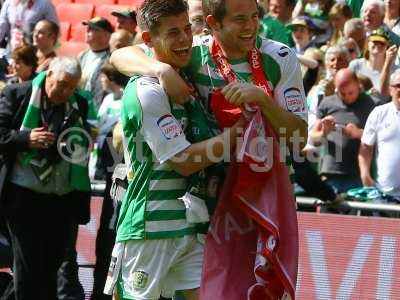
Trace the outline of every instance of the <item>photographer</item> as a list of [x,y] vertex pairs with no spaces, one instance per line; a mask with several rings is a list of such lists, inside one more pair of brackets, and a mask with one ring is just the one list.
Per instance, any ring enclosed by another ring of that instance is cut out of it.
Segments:
[[1,192],[1,201],[11,239],[14,259],[14,283],[16,300],[33,299],[57,299],[56,292],[57,271],[63,259],[70,240],[76,238],[78,223],[88,223],[89,217],[90,183],[87,170],[87,160],[90,142],[86,124],[87,100],[76,91],[81,75],[79,63],[75,58],[59,57],[52,61],[47,72],[42,72],[33,81],[7,86],[0,95],[0,153],[3,158],[0,182],[4,182]]

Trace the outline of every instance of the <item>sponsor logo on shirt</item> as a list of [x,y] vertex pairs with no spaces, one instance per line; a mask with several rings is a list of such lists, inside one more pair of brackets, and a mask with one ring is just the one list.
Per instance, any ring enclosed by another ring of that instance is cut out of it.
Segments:
[[305,110],[304,102],[302,97],[301,95],[301,91],[297,88],[291,87],[293,88],[289,88],[284,91],[284,96],[287,108],[288,111],[293,112],[301,112]]
[[163,134],[167,140],[169,140],[174,138],[182,134],[182,128],[175,118],[170,114],[166,114],[158,119],[157,124]]
[[280,48],[278,52],[278,55],[283,58],[287,56],[289,53],[289,48],[283,46],[283,47]]

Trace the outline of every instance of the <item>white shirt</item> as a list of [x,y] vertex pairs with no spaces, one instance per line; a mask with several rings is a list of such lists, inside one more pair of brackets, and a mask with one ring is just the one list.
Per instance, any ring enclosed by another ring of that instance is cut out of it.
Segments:
[[368,118],[361,141],[365,144],[371,146],[376,145],[377,183],[377,187],[383,191],[395,196],[400,196],[400,112],[391,101],[390,103],[376,107],[371,113]]
[[[191,145],[186,139],[183,129],[186,126],[180,122],[186,123],[186,120],[181,119],[179,122],[172,114],[172,109],[167,96],[164,90],[155,79],[147,77],[143,77],[138,80],[137,96],[142,112],[142,125],[139,132],[143,136],[144,140],[149,146],[158,161],[162,164]],[[174,110],[184,110],[183,106],[176,104],[172,104]]]

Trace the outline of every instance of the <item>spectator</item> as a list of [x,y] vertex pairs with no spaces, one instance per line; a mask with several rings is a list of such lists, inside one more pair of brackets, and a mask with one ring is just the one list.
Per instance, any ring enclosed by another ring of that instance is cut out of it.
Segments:
[[189,0],[188,2],[189,8],[189,12],[188,10],[190,23],[192,24],[192,34],[195,36],[200,36],[208,33],[208,30],[206,29],[204,15],[203,16],[202,1],[200,0]]
[[87,223],[89,219],[90,183],[87,174],[87,166],[84,156],[79,162],[71,157],[82,157],[90,143],[83,138],[80,145],[74,144],[72,153],[67,149],[61,154],[55,141],[67,130],[72,134],[71,128],[80,128],[79,133],[86,129],[87,100],[78,92],[77,88],[81,74],[79,63],[75,58],[54,58],[48,71],[37,76],[34,81],[8,86],[3,90],[0,99],[1,114],[0,129],[1,153],[5,159],[6,173],[5,182],[2,192],[2,199],[6,220],[11,237],[14,260],[14,283],[16,299],[25,300],[31,299],[56,300],[57,272],[65,256],[66,249],[78,223]]
[[366,38],[366,33],[363,21],[357,18],[353,18],[345,22],[344,28],[343,35],[344,33],[344,38],[353,38],[356,42],[360,50],[363,50],[365,46]]
[[46,19],[58,24],[58,18],[54,6],[50,0],[23,0],[19,1],[11,0],[6,0],[1,8],[0,17],[0,43],[6,38],[8,39],[8,51],[9,53],[18,46],[21,46],[24,42],[24,37],[27,37],[30,41],[31,34],[35,25],[39,20]]
[[134,36],[136,35],[136,29],[137,25],[136,16],[136,12],[133,10],[129,9],[127,10],[113,11],[111,14],[117,18],[116,27],[116,29],[124,29],[128,31]]
[[[381,77],[384,64],[386,56],[386,51],[389,47],[390,39],[389,37],[383,29],[379,29],[372,32],[368,38],[367,49],[365,53],[363,58],[357,59],[352,61],[349,66],[351,70],[357,74],[363,75],[367,77],[372,81],[374,90],[381,96]],[[394,71],[396,67],[393,64],[390,73]],[[383,97],[380,98],[384,101],[388,100]]]
[[303,55],[297,55],[301,64],[303,77],[303,82],[306,96],[311,89],[320,79],[323,68],[323,53],[320,49],[314,48],[308,48]]
[[115,156],[116,151],[109,141],[113,138],[113,129],[118,121],[120,116],[122,92],[127,83],[129,78],[121,74],[110,64],[107,63],[101,67],[101,81],[103,85],[103,89],[110,93],[104,99],[98,113],[100,133],[97,139],[99,153],[96,168],[96,173],[98,177],[105,177],[106,183],[99,228],[97,233],[96,242],[96,263],[94,271],[94,283],[92,296],[92,300],[111,299],[111,297],[103,294],[103,290],[106,279],[116,234],[115,230],[118,213],[118,208],[114,206],[113,202],[110,196],[110,191],[114,166],[120,161],[116,161]]
[[40,20],[35,26],[33,33],[33,44],[37,49],[36,54],[38,58],[38,65],[37,72],[43,71],[47,69],[52,59],[56,57],[56,53],[54,49],[56,45],[59,33],[59,26],[51,21],[47,20]]
[[292,0],[269,0],[268,7],[268,14],[277,19],[283,24],[286,24],[290,22],[292,17],[292,13],[294,8],[294,1]]
[[382,26],[389,35],[391,41],[395,44],[399,46],[400,44],[400,37],[391,30],[389,28],[384,22],[385,14],[385,7],[384,3],[380,0],[365,0],[362,7],[362,12],[363,20],[367,34],[367,35],[371,34],[374,30],[378,30]]
[[132,45],[133,39],[133,34],[128,31],[124,29],[117,29],[116,31],[111,34],[109,44],[111,53],[117,49],[131,45]]
[[82,84],[84,89],[92,93],[93,94],[97,110],[100,107],[104,94],[101,83],[99,79],[101,66],[108,60],[110,54],[109,43],[113,28],[111,24],[107,19],[100,17],[96,17],[88,21],[85,21],[81,24],[88,26],[86,36],[86,41],[90,48],[79,55],[79,60],[82,67]]
[[[399,150],[400,142],[400,124],[399,120],[400,112],[400,70],[396,70],[392,75],[390,79],[390,94],[392,98],[391,102],[375,108],[368,117],[362,137],[360,151],[358,156],[362,182],[364,186],[376,186],[382,191],[400,200],[400,177],[398,172],[400,164],[400,154]],[[370,172],[374,155],[374,148],[376,155],[375,159],[377,172],[376,182]]]
[[340,41],[339,46],[346,47],[351,57],[350,61],[351,60],[352,61],[360,57],[361,53],[360,49],[358,46],[357,42],[352,38],[344,38]]
[[392,0],[384,0],[385,8],[385,15],[384,22],[393,32],[399,36],[400,36],[400,1]]
[[346,21],[352,18],[352,12],[350,8],[345,4],[341,3],[337,3],[332,6],[332,7],[329,13],[329,21],[332,28],[332,34],[328,43],[330,45],[334,45],[338,43],[343,37],[343,33],[344,25]]
[[325,76],[317,85],[312,88],[307,97],[308,109],[308,127],[310,131],[314,124],[316,119],[317,109],[322,100],[326,96],[330,96],[334,94],[334,76],[340,69],[348,67],[350,60],[350,55],[347,49],[343,47],[337,45],[328,48],[325,54]]
[[36,69],[38,64],[38,60],[36,54],[36,50],[33,46],[25,45],[22,46],[18,47],[13,51],[11,56],[13,61],[11,65],[12,71],[11,76],[13,76],[8,79],[8,83],[21,83],[25,81],[32,80],[36,73]]
[[326,43],[329,39],[331,35],[331,29],[328,20],[328,14],[331,8],[335,1],[333,0],[302,0],[297,2],[293,12],[293,18],[303,15],[307,16],[312,19],[313,22],[318,29],[318,34],[315,38],[315,43],[322,45]]
[[303,54],[306,49],[314,46],[313,39],[313,30],[317,28],[315,26],[312,22],[311,19],[305,16],[301,16],[291,20],[293,21],[286,26],[291,30],[292,34],[293,42],[294,40],[295,45],[293,49],[297,54]]
[[260,17],[260,23],[259,34],[263,37],[276,41],[283,43],[291,47],[294,45],[293,39],[292,39],[290,30],[282,23],[276,18],[269,14],[265,14],[261,19]]
[[107,62],[101,68],[101,74],[100,78],[103,88],[108,94],[106,95],[98,112],[98,119],[100,125],[105,123],[110,118],[120,115],[122,92],[130,78],[118,72],[111,64]]
[[390,96],[390,92],[389,85],[391,74],[395,72],[393,71],[398,68],[395,64],[396,57],[398,57],[398,47],[395,45],[391,45],[386,51],[386,55],[384,65],[383,63],[382,73],[380,77],[380,89],[382,96]]
[[365,94],[360,92],[360,84],[355,74],[350,69],[347,68],[339,70],[335,76],[335,86],[337,91],[334,95],[324,98],[318,108],[317,113],[317,120],[311,132],[311,141],[317,145],[327,141],[324,146],[325,150],[321,162],[321,175],[325,176],[328,184],[334,189],[336,193],[342,193],[352,188],[361,186],[361,182],[357,160],[360,141],[363,129],[368,116],[375,104],[371,97]]

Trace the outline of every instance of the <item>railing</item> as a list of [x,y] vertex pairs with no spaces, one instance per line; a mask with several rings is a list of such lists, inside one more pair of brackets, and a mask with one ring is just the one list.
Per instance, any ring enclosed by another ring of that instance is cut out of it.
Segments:
[[[335,206],[335,207],[341,209],[353,209],[362,211],[385,212],[400,212],[400,205],[392,204],[382,204],[367,202],[349,201],[345,201]],[[314,208],[325,206],[330,206],[331,204],[324,202],[319,199],[315,198],[299,196],[295,198],[298,205],[309,207],[316,207]],[[92,194],[95,196],[103,196],[104,191],[105,187],[105,181],[94,181],[91,183],[92,189]]]
[[[340,209],[352,209],[364,211],[383,212],[400,212],[400,205],[392,204],[383,204],[367,202],[351,201],[346,201],[334,206]],[[321,201],[320,199],[307,197],[296,197],[296,202],[300,205],[310,207],[327,206],[331,206],[331,204]]]

